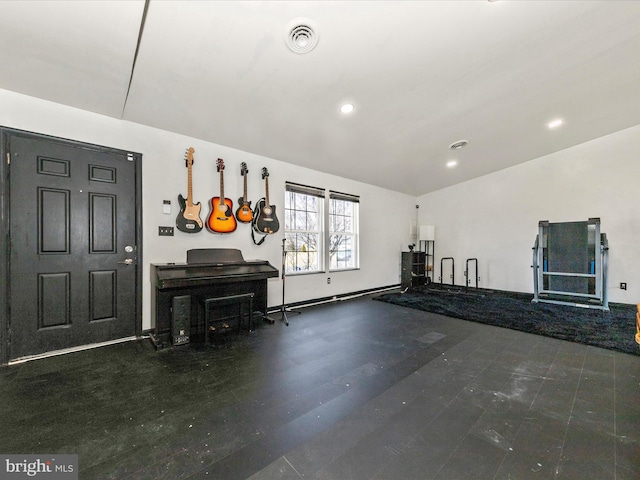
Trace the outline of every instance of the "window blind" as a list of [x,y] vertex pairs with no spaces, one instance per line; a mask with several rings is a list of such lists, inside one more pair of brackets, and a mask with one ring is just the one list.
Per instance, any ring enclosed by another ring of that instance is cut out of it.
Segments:
[[325,190],[321,188],[289,182],[285,182],[285,190],[291,192],[324,198],[325,194]]
[[360,196],[340,192],[334,191],[330,191],[330,198],[333,199],[348,201],[358,203],[359,203]]

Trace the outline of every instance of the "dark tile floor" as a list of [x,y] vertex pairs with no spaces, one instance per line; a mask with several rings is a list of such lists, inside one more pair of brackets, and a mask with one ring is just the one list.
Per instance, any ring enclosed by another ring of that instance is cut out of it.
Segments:
[[291,324],[262,325],[254,332],[207,346],[194,344],[156,352],[147,339],[0,368],[0,453],[78,453],[81,479],[419,479],[640,479],[640,357],[629,355],[440,316],[361,298],[302,310],[303,314],[291,317]]

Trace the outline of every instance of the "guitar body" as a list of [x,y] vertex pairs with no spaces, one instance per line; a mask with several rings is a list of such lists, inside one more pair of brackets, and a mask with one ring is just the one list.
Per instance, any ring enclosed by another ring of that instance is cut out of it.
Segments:
[[250,223],[253,219],[253,212],[251,208],[251,201],[244,201],[244,197],[240,197],[238,201],[239,205],[238,209],[236,211],[236,216],[237,220],[243,223]]
[[211,232],[218,233],[230,233],[236,230],[237,224],[236,220],[233,214],[233,202],[228,198],[224,198],[223,202],[220,197],[215,196],[210,200],[211,212],[207,221],[207,227]]
[[176,225],[179,230],[188,233],[196,233],[202,231],[203,223],[200,217],[201,203],[193,204],[187,207],[187,200],[182,195],[178,195],[178,200],[180,207],[180,211],[177,216],[176,221]]
[[263,197],[258,202],[256,206],[256,214],[254,219],[253,228],[258,232],[264,234],[271,234],[277,232],[279,229],[279,222],[276,215],[276,209],[275,205],[268,205]]

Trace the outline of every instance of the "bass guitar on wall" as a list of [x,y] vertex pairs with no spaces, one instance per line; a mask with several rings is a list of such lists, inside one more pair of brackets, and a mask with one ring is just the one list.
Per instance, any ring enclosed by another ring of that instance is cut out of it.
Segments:
[[233,205],[232,201],[224,196],[224,161],[220,157],[217,161],[217,171],[219,172],[220,184],[220,196],[213,197],[210,202],[211,212],[208,218],[207,226],[210,231],[216,233],[230,233],[236,230],[237,224],[236,220],[233,214]]
[[236,216],[237,220],[243,223],[251,223],[253,217],[253,213],[251,207],[251,201],[247,201],[247,177],[248,171],[246,162],[241,162],[241,175],[243,176],[244,184],[244,192],[243,196],[238,199],[239,206],[236,212]]
[[185,157],[185,162],[188,169],[188,191],[186,200],[180,193],[178,199],[180,207],[180,211],[177,216],[176,223],[178,230],[188,233],[196,233],[201,231],[203,226],[203,222],[200,217],[201,206],[200,203],[194,204],[192,194],[192,166],[194,162],[194,148],[190,147],[187,151]]
[[256,232],[264,234],[271,234],[276,233],[279,229],[279,222],[276,215],[276,209],[275,205],[271,205],[269,199],[269,192],[268,181],[269,173],[267,168],[262,168],[262,177],[265,181],[265,197],[259,200],[255,207],[253,227]]

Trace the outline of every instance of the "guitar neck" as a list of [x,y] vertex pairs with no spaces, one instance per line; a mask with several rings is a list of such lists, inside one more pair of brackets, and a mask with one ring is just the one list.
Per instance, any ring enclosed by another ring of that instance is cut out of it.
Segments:
[[187,200],[186,205],[187,203],[187,207],[193,207],[192,192],[192,166],[190,163],[188,166],[188,183]]
[[244,188],[243,199],[245,203],[247,200],[247,175],[245,174],[243,176]]
[[220,169],[220,204],[221,206],[224,205],[224,201],[225,197],[224,192],[224,186],[223,169]]
[[265,177],[265,193],[266,205],[268,206],[270,205],[269,196],[268,177],[269,176]]

